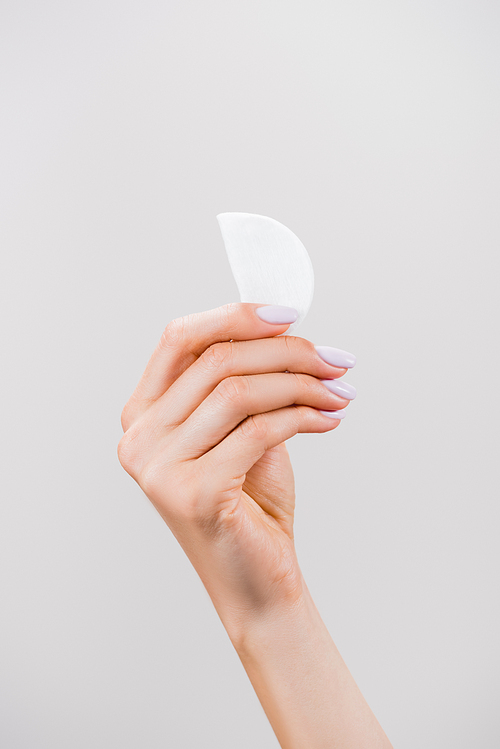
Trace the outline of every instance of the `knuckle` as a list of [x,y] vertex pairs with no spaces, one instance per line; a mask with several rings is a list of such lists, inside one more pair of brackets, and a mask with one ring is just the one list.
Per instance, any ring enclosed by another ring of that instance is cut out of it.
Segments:
[[294,346],[291,342],[293,337],[285,335],[282,338],[284,347],[286,348],[288,353],[293,354],[294,350],[295,350]]
[[165,328],[162,334],[160,345],[165,348],[169,348],[179,346],[185,339],[185,335],[187,319],[183,317],[179,317],[169,322]]
[[313,411],[310,407],[303,405],[294,405],[294,407],[290,409],[289,416],[291,423],[292,427],[297,434],[305,423],[310,420]]
[[304,405],[296,405],[290,415],[291,422],[290,422],[294,435],[302,432],[315,431],[315,427],[318,422],[319,411],[315,408]]
[[288,350],[293,357],[309,357],[316,354],[313,344],[306,339],[295,336],[283,336],[282,338],[286,341],[285,345],[287,346]]
[[264,418],[262,414],[258,414],[247,417],[240,425],[241,434],[244,439],[264,445],[266,443],[268,434]]
[[301,349],[300,343],[303,339],[298,338],[294,336],[288,336],[286,335],[281,337],[284,342],[284,344],[288,351],[292,355],[296,355]]
[[231,337],[241,340],[247,339],[248,327],[249,323],[253,325],[254,319],[254,314],[252,306],[247,303],[239,303],[233,302],[218,308],[219,317],[218,322],[220,328],[226,331],[231,331]]
[[202,354],[201,358],[207,368],[214,369],[218,371],[222,369],[227,370],[229,369],[233,358],[233,346],[230,342],[214,343]]
[[293,377],[294,384],[293,391],[295,393],[295,397],[300,400],[304,399],[308,400],[313,399],[318,395],[318,380],[306,374],[294,372],[288,372],[287,377]]
[[321,383],[319,379],[311,375],[299,375],[300,382],[299,385],[301,393],[307,404],[318,403],[318,398],[321,398],[321,403],[325,396],[325,386]]
[[126,431],[122,437],[117,447],[118,459],[123,468],[139,483],[141,474],[146,462],[151,454],[152,442],[154,436],[150,429],[144,427],[143,423],[140,419],[132,424]]
[[118,444],[117,450],[118,458],[120,463],[127,473],[134,477],[136,476],[136,471],[138,464],[138,457],[136,447],[134,443],[134,438],[128,430],[122,437]]
[[311,377],[302,373],[290,372],[289,375],[293,375],[297,389],[297,390],[302,391],[307,391],[311,390],[313,386],[313,382],[311,379]]
[[224,379],[217,385],[216,390],[218,396],[223,402],[240,403],[248,397],[250,388],[247,376],[233,376]]
[[218,314],[219,318],[218,322],[221,328],[225,329],[229,328],[234,321],[238,314],[239,308],[241,306],[236,303],[229,303],[218,308]]

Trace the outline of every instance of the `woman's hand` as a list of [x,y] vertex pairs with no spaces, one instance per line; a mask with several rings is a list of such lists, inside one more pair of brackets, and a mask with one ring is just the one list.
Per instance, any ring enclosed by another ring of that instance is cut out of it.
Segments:
[[337,427],[343,414],[334,415],[354,397],[354,388],[336,381],[355,360],[350,354],[325,347],[316,347],[299,337],[278,337],[289,325],[265,323],[256,313],[257,304],[232,304],[221,308],[170,322],[138,386],[121,415],[125,433],[119,445],[119,460],[143,489],[177,537],[200,576],[235,647],[283,749],[376,749],[390,749],[391,745],[357,687],[319,615],[300,572],[293,543],[294,488],[293,476],[284,441],[299,432],[327,432]]
[[123,411],[122,422],[125,433],[118,448],[120,462],[145,492],[178,539],[206,587],[228,632],[236,636],[242,622],[270,607],[294,604],[304,593],[293,541],[294,489],[293,474],[284,441],[299,432],[328,432],[339,426],[339,419],[321,413],[345,408],[350,401],[330,391],[320,380],[334,380],[346,373],[346,367],[333,366],[322,359],[311,342],[297,337],[278,337],[289,325],[265,323],[256,313],[257,304],[233,304],[173,321],[167,326],[139,384]]

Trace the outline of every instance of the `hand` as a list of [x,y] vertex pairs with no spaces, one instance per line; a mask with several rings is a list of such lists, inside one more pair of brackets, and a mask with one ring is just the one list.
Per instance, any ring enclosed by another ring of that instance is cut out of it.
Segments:
[[[319,615],[300,572],[293,541],[294,488],[293,476],[284,441],[299,432],[326,432],[336,428],[341,421],[331,414],[347,406],[354,389],[333,381],[347,371],[324,362],[335,350],[319,348],[299,337],[278,337],[288,326],[267,324],[256,315],[256,304],[235,304],[170,322],[121,418],[125,434],[119,443],[119,461],[141,486],[179,540],[203,582],[234,645],[283,749],[321,749],[332,746],[342,749],[391,749],[389,742],[354,681]],[[321,380],[325,381],[348,398],[330,392]]]
[[170,322],[141,380],[122,413],[124,435],[117,449],[122,466],[139,484],[178,539],[204,583],[228,632],[234,632],[247,617],[284,602],[288,606],[303,595],[302,579],[293,544],[294,488],[293,473],[284,441],[299,432],[325,432],[334,430],[341,422],[319,412],[343,409],[350,401],[329,391],[320,380],[332,380],[345,374],[346,368],[334,367],[321,359],[312,343],[299,337],[278,337],[289,325],[264,323],[255,313],[258,304],[233,304]]

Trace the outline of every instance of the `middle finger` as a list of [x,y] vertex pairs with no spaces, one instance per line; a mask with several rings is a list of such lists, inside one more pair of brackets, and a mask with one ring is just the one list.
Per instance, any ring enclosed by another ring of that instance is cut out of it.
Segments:
[[218,343],[211,346],[189,367],[180,376],[147,412],[146,419],[162,432],[174,428],[185,421],[219,384],[225,377],[282,372],[290,372],[311,375],[319,379],[331,380],[339,379],[348,369],[330,365],[319,356],[314,345],[310,341],[297,337],[287,336],[264,339]]

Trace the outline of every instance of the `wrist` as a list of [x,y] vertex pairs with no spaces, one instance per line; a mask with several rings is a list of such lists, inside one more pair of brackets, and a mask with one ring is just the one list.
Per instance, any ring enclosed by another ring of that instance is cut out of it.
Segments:
[[217,610],[232,643],[241,658],[251,657],[253,652],[261,652],[263,647],[267,645],[271,648],[284,632],[293,639],[295,635],[302,636],[304,632],[313,630],[319,623],[323,624],[300,571],[294,586],[288,586],[286,591],[280,591],[280,595],[275,597],[264,605],[258,607],[235,609],[222,608],[216,605]]
[[252,634],[266,628],[270,623],[288,619],[305,607],[305,584],[292,543],[284,546],[279,553],[280,565],[270,570],[269,557],[260,553],[246,554],[242,564],[240,549],[234,550],[233,539],[218,538],[216,543],[208,543],[204,537],[197,536],[194,544],[192,537],[187,544],[179,533],[178,539],[198,574],[235,648]]

